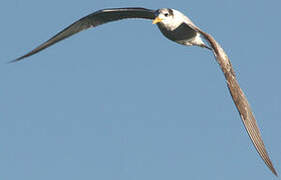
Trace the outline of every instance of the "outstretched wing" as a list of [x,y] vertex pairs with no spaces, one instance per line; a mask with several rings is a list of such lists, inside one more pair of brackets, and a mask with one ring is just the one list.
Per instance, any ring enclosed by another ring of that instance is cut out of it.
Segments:
[[143,8],[137,8],[131,7],[133,8],[117,8],[105,9],[97,11],[87,16],[86,16],[75,22],[57,34],[50,39],[28,53],[10,62],[15,62],[21,60],[34,54],[54,44],[79,32],[83,30],[110,22],[128,18],[136,18],[153,19],[155,18],[154,11],[154,10],[147,9]]
[[212,36],[204,32],[200,29],[198,27],[194,26],[195,29],[202,34],[212,47],[215,57],[221,68],[225,76],[227,83],[227,85],[233,100],[240,115],[243,123],[246,129],[248,134],[252,141],[257,151],[265,163],[273,173],[277,176],[277,173],[269,157],[264,144],[256,121],[245,95],[239,85],[230,61],[226,54],[219,44],[216,42]]

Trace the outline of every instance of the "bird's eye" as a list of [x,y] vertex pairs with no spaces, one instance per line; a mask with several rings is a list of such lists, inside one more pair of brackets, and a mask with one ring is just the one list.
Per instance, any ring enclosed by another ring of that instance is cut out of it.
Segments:
[[169,17],[167,16],[170,14],[166,13],[164,15],[165,17]]

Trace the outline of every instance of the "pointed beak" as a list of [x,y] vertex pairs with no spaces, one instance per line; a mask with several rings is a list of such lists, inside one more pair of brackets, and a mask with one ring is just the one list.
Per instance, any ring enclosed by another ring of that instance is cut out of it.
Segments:
[[164,19],[162,19],[158,17],[156,17],[153,21],[153,22],[151,23],[156,24],[162,21]]

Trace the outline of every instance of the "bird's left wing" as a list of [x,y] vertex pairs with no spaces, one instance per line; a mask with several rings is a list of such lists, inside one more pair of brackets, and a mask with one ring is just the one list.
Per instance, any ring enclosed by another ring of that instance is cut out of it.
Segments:
[[230,61],[228,57],[220,45],[215,40],[212,36],[206,33],[193,24],[190,25],[201,34],[208,41],[212,48],[216,59],[220,66],[225,76],[227,83],[227,85],[233,100],[239,113],[243,123],[251,140],[260,156],[271,171],[277,176],[277,173],[271,161],[267,152],[263,141],[256,121],[250,106],[246,97],[239,85]]
[[34,54],[54,44],[79,32],[83,30],[110,22],[128,18],[134,18],[153,19],[155,18],[154,11],[149,9],[141,8],[132,7],[128,8],[117,8],[103,9],[86,16],[75,22],[54,36],[28,53],[10,62],[15,62],[21,60]]

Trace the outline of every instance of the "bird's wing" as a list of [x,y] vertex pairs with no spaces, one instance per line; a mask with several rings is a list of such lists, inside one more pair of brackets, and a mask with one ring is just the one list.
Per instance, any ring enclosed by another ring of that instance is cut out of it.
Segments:
[[105,9],[97,11],[87,16],[86,16],[75,22],[57,34],[28,53],[10,62],[15,62],[21,60],[34,54],[60,41],[73,35],[74,34],[86,29],[107,23],[113,21],[115,21],[128,18],[136,18],[153,19],[155,18],[154,11],[149,9],[132,7],[130,8],[117,8]]
[[208,41],[212,48],[217,61],[221,68],[225,76],[227,83],[227,85],[233,100],[240,115],[243,123],[246,129],[248,134],[252,141],[257,151],[265,163],[273,173],[277,176],[277,173],[269,157],[264,144],[256,121],[250,106],[247,100],[245,95],[239,85],[230,61],[228,57],[222,48],[215,40],[212,36],[204,32],[200,29],[195,26],[193,28],[195,29]]

